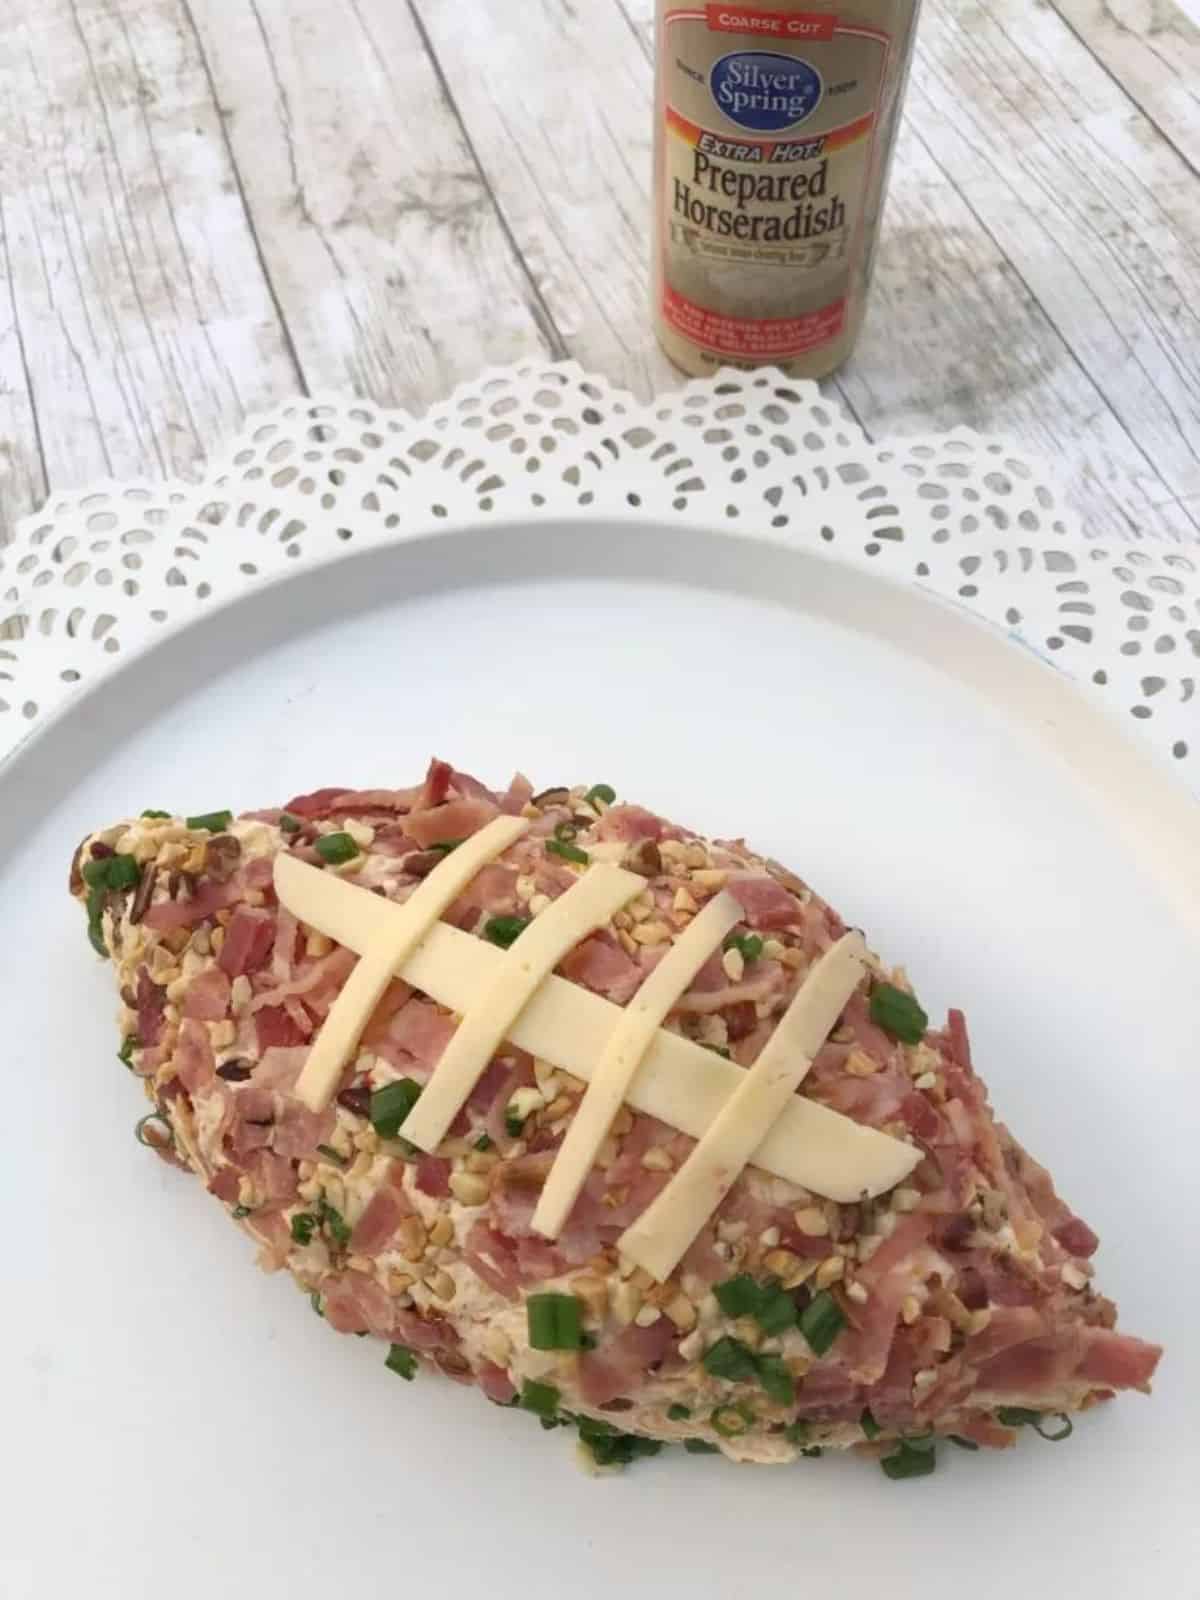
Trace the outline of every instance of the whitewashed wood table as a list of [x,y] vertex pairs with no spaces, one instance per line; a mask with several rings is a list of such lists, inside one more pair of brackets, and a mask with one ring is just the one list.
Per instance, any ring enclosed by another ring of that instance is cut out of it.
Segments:
[[[47,493],[102,477],[189,472],[253,410],[298,391],[334,387],[418,410],[488,363],[566,354],[641,395],[681,381],[655,347],[647,313],[648,176],[651,141],[652,0],[200,0],[6,0],[0,64],[0,538]],[[964,424],[1012,434],[1053,461],[1093,533],[1200,539],[1200,27],[1166,0],[927,0],[882,243],[872,312],[857,356],[828,387],[870,434]]]

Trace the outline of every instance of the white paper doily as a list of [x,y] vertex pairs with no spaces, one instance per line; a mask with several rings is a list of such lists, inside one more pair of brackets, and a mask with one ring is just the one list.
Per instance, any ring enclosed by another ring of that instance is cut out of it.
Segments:
[[386,544],[437,528],[506,516],[549,516],[591,507],[736,529],[740,536],[818,547],[831,558],[912,582],[979,614],[1134,720],[1144,738],[1200,793],[1200,718],[1195,691],[1200,662],[1200,555],[1179,548],[1090,542],[1068,518],[1038,467],[1010,446],[966,431],[874,445],[810,383],[791,381],[777,371],[725,372],[644,404],[568,362],[486,372],[420,419],[346,397],[297,398],[248,426],[199,483],[107,483],[51,498],[0,554],[0,761],[87,683],[202,612],[297,568],[336,559],[349,546]]

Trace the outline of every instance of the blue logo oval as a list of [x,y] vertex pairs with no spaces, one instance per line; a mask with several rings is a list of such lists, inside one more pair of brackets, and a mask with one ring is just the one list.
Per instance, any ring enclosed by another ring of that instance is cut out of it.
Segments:
[[819,73],[808,62],[778,53],[762,51],[744,51],[728,54],[716,61],[709,74],[710,95],[723,115],[741,127],[758,132],[776,132],[792,127],[806,119],[820,102],[823,85]]

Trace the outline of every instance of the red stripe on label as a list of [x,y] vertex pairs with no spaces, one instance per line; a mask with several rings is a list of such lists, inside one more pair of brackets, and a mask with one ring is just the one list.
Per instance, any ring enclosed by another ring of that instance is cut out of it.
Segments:
[[692,301],[668,286],[664,289],[663,316],[668,323],[692,342],[714,353],[746,359],[797,357],[830,342],[842,332],[845,322],[846,300],[842,298],[812,312],[796,317],[765,319],[739,318],[714,312]]
[[707,30],[786,40],[827,41],[832,39],[837,22],[836,13],[814,12],[808,13],[775,11],[734,5],[708,4],[705,9]]

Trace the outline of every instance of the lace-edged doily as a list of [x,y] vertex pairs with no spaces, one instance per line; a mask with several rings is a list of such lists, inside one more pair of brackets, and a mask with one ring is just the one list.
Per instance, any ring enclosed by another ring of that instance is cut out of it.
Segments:
[[0,760],[83,685],[157,638],[251,587],[355,547],[388,543],[450,523],[630,507],[645,515],[711,526],[734,523],[743,536],[819,548],[835,559],[917,583],[989,620],[1138,723],[1141,732],[1200,793],[1200,729],[1195,692],[1200,663],[1200,551],[1089,541],[1069,520],[1036,466],[1007,445],[961,430],[942,436],[872,445],[815,387],[772,372],[719,374],[644,405],[570,363],[522,366],[485,373],[420,419],[344,397],[298,398],[251,422],[200,483],[108,483],[52,498],[0,555]]

